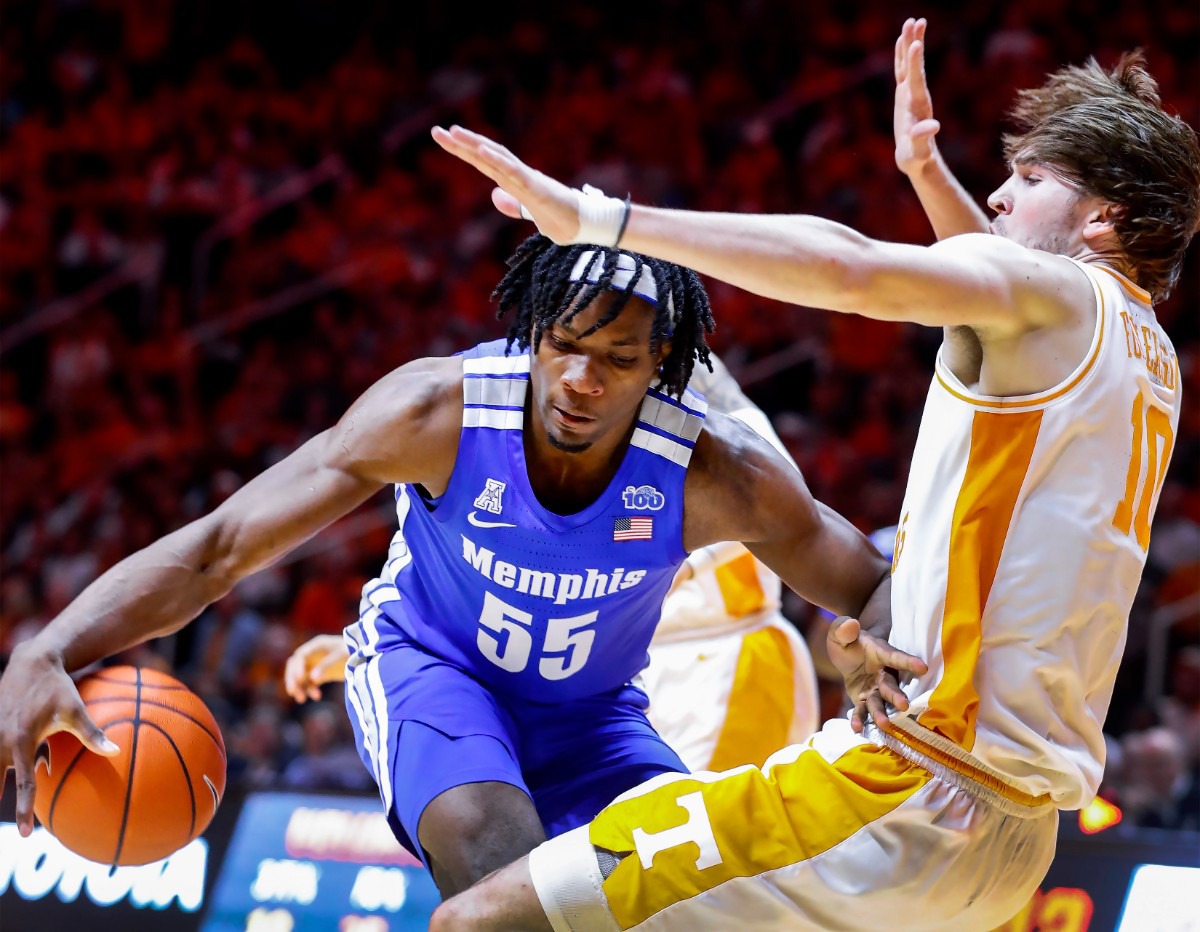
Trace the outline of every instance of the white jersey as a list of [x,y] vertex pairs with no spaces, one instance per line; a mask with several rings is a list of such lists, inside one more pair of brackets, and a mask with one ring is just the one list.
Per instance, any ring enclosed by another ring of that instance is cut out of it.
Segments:
[[[640,678],[650,698],[649,719],[662,738],[678,753],[690,770],[720,770],[749,763],[761,765],[773,751],[807,737],[818,727],[819,701],[811,655],[803,638],[781,613],[782,581],[739,542],[721,542],[691,552],[663,604],[660,621],[649,649],[650,662]],[[731,413],[773,444],[791,462],[791,458],[763,413],[756,408],[744,408]]]
[[912,708],[884,727],[888,744],[903,753],[907,747],[981,781],[1025,802],[1049,800],[1062,809],[1080,808],[1092,799],[1102,776],[1105,749],[1102,730],[1126,636],[1128,616],[1144,566],[1151,522],[1173,445],[1180,409],[1179,365],[1171,343],[1157,322],[1147,293],[1108,268],[1080,264],[1093,283],[1097,299],[1096,331],[1085,359],[1067,380],[1042,394],[1008,398],[979,396],[962,385],[939,356],[911,466],[893,562],[893,644],[928,661],[929,673],[905,687]]
[[663,604],[661,618],[652,641],[657,644],[683,639],[712,636],[750,629],[781,609],[781,581],[739,542],[722,542],[690,552],[685,565],[692,575],[674,584]]

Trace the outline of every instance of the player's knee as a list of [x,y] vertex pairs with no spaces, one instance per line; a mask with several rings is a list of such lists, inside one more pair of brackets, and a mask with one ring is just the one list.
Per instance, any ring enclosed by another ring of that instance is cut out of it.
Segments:
[[487,905],[480,902],[480,897],[469,890],[443,901],[435,910],[431,918],[429,928],[430,932],[453,932],[464,929],[478,929],[487,918],[486,913],[482,911]]
[[486,800],[468,792],[447,793],[430,804],[422,817],[419,829],[420,841],[431,858],[452,881],[455,888],[462,889],[527,853],[545,839],[544,831],[532,805],[523,793],[503,787]]

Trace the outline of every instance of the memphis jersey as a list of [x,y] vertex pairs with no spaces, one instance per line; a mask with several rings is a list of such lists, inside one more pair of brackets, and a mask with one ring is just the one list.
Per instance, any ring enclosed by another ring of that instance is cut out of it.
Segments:
[[701,396],[686,390],[681,401],[648,389],[624,457],[607,489],[591,504],[570,516],[550,512],[537,501],[528,478],[523,439],[525,403],[530,379],[530,354],[506,356],[504,340],[476,346],[463,355],[464,413],[457,459],[446,491],[433,500],[411,485],[396,486],[398,525],[382,574],[364,587],[361,619],[346,632],[364,658],[405,640],[463,668],[501,694],[546,703],[615,690],[632,679],[647,663],[647,648],[673,575],[686,556],[681,537],[686,469],[707,409]]
[[1094,286],[1097,308],[1095,334],[1084,360],[1070,377],[1049,391],[1022,397],[983,397],[968,390],[938,357],[911,466],[893,562],[893,644],[930,662],[928,674],[905,687],[912,707],[883,728],[889,735],[956,770],[1001,783],[1012,798],[1053,802],[1063,809],[1079,808],[1092,800],[1102,775],[1105,749],[1102,730],[1126,636],[1128,616],[1145,562],[1152,518],[1172,450],[1180,409],[1179,366],[1172,344],[1157,322],[1146,292],[1108,268],[1079,264]]

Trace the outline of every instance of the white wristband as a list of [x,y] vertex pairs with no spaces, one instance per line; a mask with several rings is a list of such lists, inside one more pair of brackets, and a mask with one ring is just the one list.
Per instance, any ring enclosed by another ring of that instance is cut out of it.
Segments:
[[[607,196],[598,188],[585,184],[582,189],[571,189],[576,196],[579,229],[575,236],[559,245],[589,244],[610,247],[615,247],[622,232],[627,203],[618,198]],[[536,222],[534,217],[522,203],[519,211],[524,219]]]
[[609,247],[616,246],[621,233],[627,207],[626,202],[618,198],[607,196],[600,189],[584,184],[582,191],[576,190],[580,229],[571,242],[578,244],[591,244]]

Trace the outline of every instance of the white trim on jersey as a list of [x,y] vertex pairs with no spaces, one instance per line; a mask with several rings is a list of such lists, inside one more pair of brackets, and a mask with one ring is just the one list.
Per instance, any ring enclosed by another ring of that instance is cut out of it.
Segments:
[[528,373],[530,368],[530,357],[527,350],[511,356],[489,356],[474,358],[463,358],[463,371],[465,375],[495,375],[521,373]]
[[630,443],[634,446],[639,447],[669,460],[682,467],[686,467],[689,463],[692,452],[690,448],[670,438],[655,434],[642,428],[637,428],[633,433]]
[[484,405],[498,407],[523,408],[528,380],[523,378],[484,378],[464,378],[464,404],[469,405]]
[[471,428],[490,428],[504,430],[518,430],[522,428],[524,410],[464,407],[463,426]]
[[642,405],[638,420],[693,443],[698,437],[703,424],[702,418],[682,408],[648,395]]

